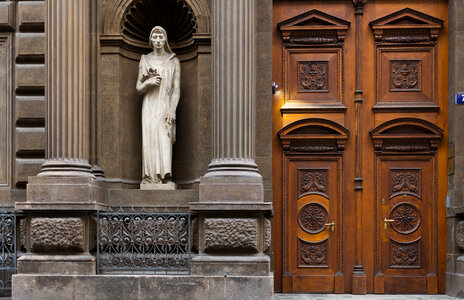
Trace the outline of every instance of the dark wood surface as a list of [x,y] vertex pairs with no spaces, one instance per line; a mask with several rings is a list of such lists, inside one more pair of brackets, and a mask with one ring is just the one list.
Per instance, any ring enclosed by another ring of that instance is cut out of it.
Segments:
[[446,195],[447,77],[447,1],[378,1],[368,0],[356,16],[353,1],[336,1],[274,1],[273,80],[280,85],[273,99],[273,161],[274,223],[273,229],[275,290],[287,292],[374,293],[443,293],[446,245],[446,225],[444,199]]

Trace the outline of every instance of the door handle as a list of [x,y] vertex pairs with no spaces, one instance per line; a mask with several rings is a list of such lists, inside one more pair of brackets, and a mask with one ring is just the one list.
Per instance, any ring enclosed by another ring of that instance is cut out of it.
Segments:
[[387,230],[387,222],[394,222],[395,220],[394,219],[390,219],[384,218],[384,229]]
[[331,231],[334,232],[335,228],[335,223],[333,222],[329,223],[326,223],[325,226],[330,226],[331,227]]

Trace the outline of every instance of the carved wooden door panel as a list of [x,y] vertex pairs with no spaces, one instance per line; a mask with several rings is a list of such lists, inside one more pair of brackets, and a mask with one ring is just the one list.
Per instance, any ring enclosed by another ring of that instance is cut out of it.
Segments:
[[289,290],[296,291],[306,291],[308,288],[316,292],[333,292],[338,264],[337,260],[338,254],[338,238],[339,230],[338,209],[340,200],[338,186],[330,183],[339,181],[339,159],[335,158],[322,160],[317,157],[293,157],[287,159],[289,180],[290,184],[288,188],[288,215],[297,217],[288,218],[288,260],[289,264],[288,268],[292,276],[285,279]]
[[286,244],[284,248],[286,259],[285,267],[287,271],[283,278],[283,291],[302,292],[310,290],[316,292],[332,292],[344,290],[344,280],[342,272],[342,238],[341,233],[343,198],[342,183],[343,161],[343,153],[348,133],[343,127],[330,121],[314,119],[306,119],[294,123],[281,130],[279,134],[284,146],[284,158],[283,165],[286,183],[284,187],[285,233]]
[[[377,292],[406,293],[412,291],[419,293],[427,293],[427,275],[434,273],[434,262],[429,250],[434,247],[432,234],[435,214],[433,213],[435,209],[433,204],[434,192],[434,159],[430,157],[410,157],[400,158],[394,156],[379,157],[378,176],[380,201],[378,217],[383,226],[378,228],[379,246],[380,271],[377,275]],[[432,281],[430,285],[436,284],[436,276]]]
[[273,126],[274,258],[275,289],[282,292],[431,293],[444,292],[446,218],[444,203],[440,202],[446,195],[446,147],[442,137],[446,135],[447,105],[447,1],[434,0],[425,4],[411,1],[375,0],[294,1],[274,0],[273,77],[278,86],[273,97]]

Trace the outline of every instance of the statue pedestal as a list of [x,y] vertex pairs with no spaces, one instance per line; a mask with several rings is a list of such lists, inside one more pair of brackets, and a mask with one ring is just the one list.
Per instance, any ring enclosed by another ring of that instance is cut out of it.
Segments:
[[144,183],[140,184],[140,189],[143,190],[176,190],[177,187],[175,183],[173,182],[169,182],[167,183]]

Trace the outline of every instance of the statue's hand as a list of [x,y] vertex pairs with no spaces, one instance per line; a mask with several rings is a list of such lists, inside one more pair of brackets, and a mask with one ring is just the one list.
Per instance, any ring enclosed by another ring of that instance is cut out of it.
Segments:
[[169,125],[173,125],[171,124],[175,122],[175,115],[171,114],[172,113],[167,113],[165,119],[166,119],[166,123]]
[[161,76],[155,76],[151,77],[145,81],[145,85],[146,84],[149,86],[158,86],[160,84],[161,80]]

